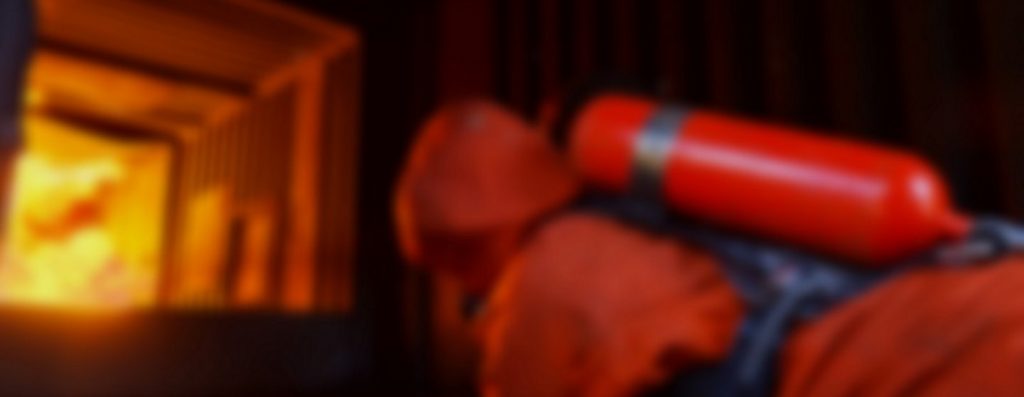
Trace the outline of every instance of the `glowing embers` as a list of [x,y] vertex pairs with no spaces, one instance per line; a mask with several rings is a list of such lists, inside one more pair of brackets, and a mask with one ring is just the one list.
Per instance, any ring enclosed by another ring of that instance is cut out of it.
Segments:
[[27,151],[19,159],[15,170],[4,260],[0,267],[0,301],[75,307],[110,308],[146,306],[155,303],[159,266],[162,261],[162,244],[167,173],[171,154],[163,144],[124,142],[48,120],[34,119],[27,124]]

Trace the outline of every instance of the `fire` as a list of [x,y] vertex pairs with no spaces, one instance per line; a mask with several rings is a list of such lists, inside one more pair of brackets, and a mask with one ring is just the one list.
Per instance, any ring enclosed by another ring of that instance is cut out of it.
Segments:
[[12,201],[8,218],[6,250],[0,272],[0,300],[26,303],[88,307],[117,307],[131,305],[147,298],[145,293],[153,283],[144,267],[131,264],[120,254],[116,240],[105,225],[111,193],[124,178],[124,167],[112,158],[98,159],[70,166],[57,163],[42,155],[29,153],[21,156],[15,169]]
[[110,138],[94,131],[51,119],[31,116],[25,120],[25,145],[13,171],[0,264],[0,302],[95,309],[106,309],[151,306],[156,302],[157,279],[164,255],[165,211],[169,194],[168,183],[172,158],[170,148],[163,144]]

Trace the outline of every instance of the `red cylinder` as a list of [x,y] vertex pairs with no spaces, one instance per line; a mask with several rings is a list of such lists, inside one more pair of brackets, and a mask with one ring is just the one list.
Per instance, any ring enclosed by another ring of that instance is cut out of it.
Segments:
[[601,188],[623,192],[633,189],[645,179],[655,179],[654,193],[674,210],[711,223],[875,267],[913,255],[941,241],[964,237],[970,223],[952,209],[946,188],[930,165],[913,155],[872,145],[833,138],[791,127],[768,124],[700,110],[676,110],[645,99],[616,95],[607,95],[593,99],[583,107],[570,125],[570,158],[584,179]]

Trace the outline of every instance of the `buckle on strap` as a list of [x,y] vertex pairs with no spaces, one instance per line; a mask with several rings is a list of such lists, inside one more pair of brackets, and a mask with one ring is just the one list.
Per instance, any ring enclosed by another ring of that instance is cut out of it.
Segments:
[[934,263],[940,263],[947,266],[967,266],[981,262],[987,262],[1008,254],[1024,252],[1024,227],[1016,223],[997,217],[981,217],[975,220],[973,229],[965,240],[938,247],[926,256],[926,261]]

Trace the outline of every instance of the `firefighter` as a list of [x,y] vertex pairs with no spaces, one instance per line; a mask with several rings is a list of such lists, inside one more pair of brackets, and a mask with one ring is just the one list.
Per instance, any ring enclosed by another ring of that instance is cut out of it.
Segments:
[[[412,262],[459,278],[470,292],[487,296],[487,302],[476,317],[483,354],[480,388],[484,396],[638,396],[678,379],[668,394],[690,395],[687,375],[719,367],[729,376],[733,360],[749,358],[742,348],[750,338],[749,325],[757,310],[720,256],[675,235],[577,207],[582,183],[539,130],[497,106],[482,102],[467,102],[443,108],[427,123],[410,156],[396,192],[396,216],[403,252]],[[772,381],[754,395],[809,396],[940,396],[955,395],[1024,396],[1024,328],[1024,301],[1013,295],[1024,287],[1024,260],[1010,253],[966,266],[921,266],[876,278],[852,295],[799,324],[777,342],[778,358],[773,360]],[[737,377],[707,376],[718,381],[702,391],[708,395],[723,395]]]
[[500,107],[483,102],[471,101],[445,107],[427,122],[408,159],[396,192],[395,209],[400,241],[407,258],[416,263],[458,278],[470,293],[491,293],[477,320],[484,349],[481,389],[489,396],[628,396],[664,381],[680,369],[715,361],[727,354],[743,307],[708,254],[667,237],[661,237],[597,216],[564,210],[579,192],[579,182],[545,136]]

